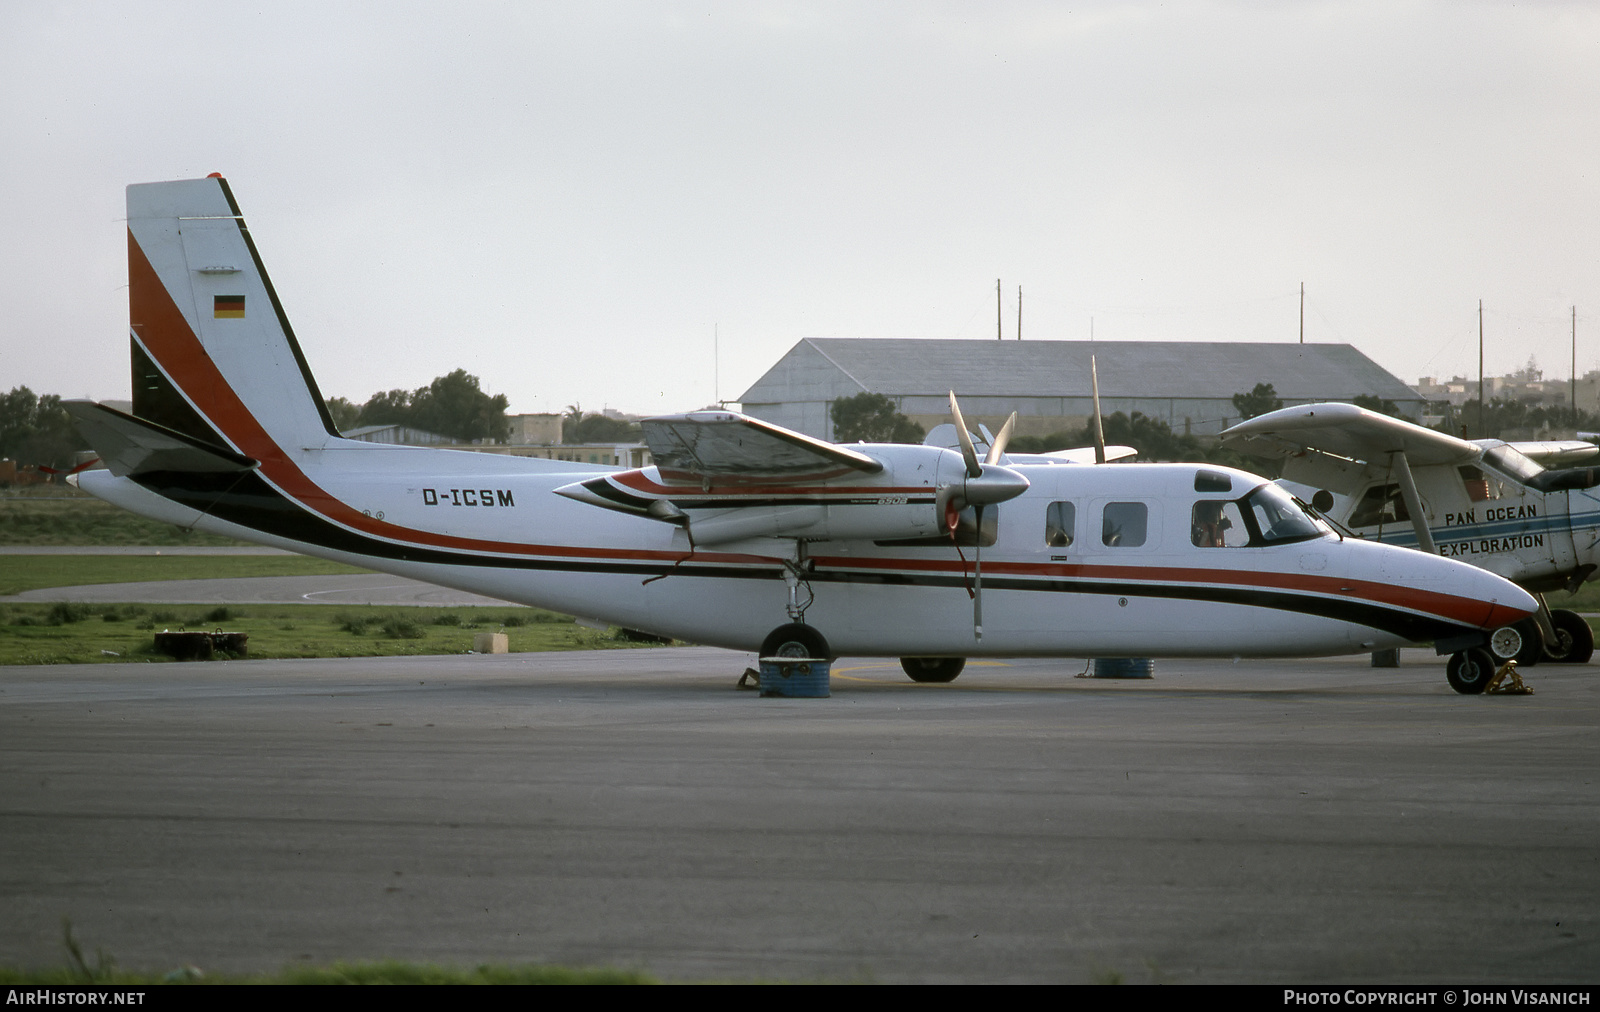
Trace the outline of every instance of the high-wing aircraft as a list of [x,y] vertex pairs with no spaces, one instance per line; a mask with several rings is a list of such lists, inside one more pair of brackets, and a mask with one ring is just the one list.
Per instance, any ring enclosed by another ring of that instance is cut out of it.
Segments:
[[1584,619],[1571,611],[1550,609],[1543,595],[1560,590],[1572,591],[1596,575],[1600,557],[1600,468],[1570,466],[1600,453],[1594,444],[1581,441],[1508,442],[1496,439],[1465,440],[1349,404],[1325,403],[1283,408],[1242,422],[1223,432],[1224,442],[1255,455],[1284,458],[1284,479],[1304,487],[1308,500],[1321,490],[1319,509],[1330,519],[1359,536],[1466,561],[1511,580],[1535,594],[1540,606],[1534,618],[1497,630],[1490,640],[1493,654],[1502,659],[1588,663],[1595,647],[1592,630]]
[[128,187],[130,330],[134,385],[132,414],[84,401],[69,408],[108,468],[77,475],[81,488],[148,517],[682,639],[786,657],[895,656],[915,681],[950,681],[970,656],[1305,656],[1359,652],[1424,641],[1450,653],[1449,680],[1460,692],[1481,692],[1492,673],[1487,633],[1530,616],[1536,602],[1508,581],[1456,561],[1337,536],[1275,484],[1241,471],[1196,464],[1085,464],[1061,457],[1005,454],[1009,424],[979,453],[951,395],[958,450],[934,445],[832,444],[730,411],[708,410],[647,420],[642,427],[656,463],[636,470],[348,440],[337,433],[226,181],[210,178]]

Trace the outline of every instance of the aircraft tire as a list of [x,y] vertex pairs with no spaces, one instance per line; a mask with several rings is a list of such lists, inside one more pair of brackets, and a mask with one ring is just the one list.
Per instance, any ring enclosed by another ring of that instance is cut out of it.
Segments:
[[966,662],[965,657],[904,657],[899,660],[903,670],[913,681],[921,683],[947,683],[953,681],[962,671]]
[[1551,614],[1551,620],[1556,632],[1556,642],[1548,645],[1546,653],[1549,660],[1555,663],[1588,664],[1594,651],[1594,634],[1592,629],[1580,615],[1568,610],[1553,610]]
[[1515,659],[1520,667],[1532,666],[1544,657],[1546,649],[1543,635],[1535,621],[1529,618],[1496,630],[1490,634],[1489,649],[1497,662]]
[[1447,679],[1451,687],[1460,694],[1482,694],[1498,669],[1494,657],[1487,649],[1474,648],[1453,654],[1447,665]]
[[779,657],[808,658],[833,660],[831,649],[825,637],[813,627],[797,622],[780,626],[767,635],[760,648],[759,657]]

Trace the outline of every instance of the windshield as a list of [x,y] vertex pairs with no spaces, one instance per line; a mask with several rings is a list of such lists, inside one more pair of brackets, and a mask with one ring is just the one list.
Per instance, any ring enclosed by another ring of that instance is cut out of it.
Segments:
[[1253,528],[1251,545],[1274,545],[1317,538],[1326,533],[1326,528],[1310,516],[1288,492],[1275,484],[1269,483],[1261,486],[1244,498],[1247,520]]
[[1519,451],[1508,445],[1501,445],[1486,450],[1483,457],[1484,461],[1499,470],[1525,484],[1530,483],[1545,469]]

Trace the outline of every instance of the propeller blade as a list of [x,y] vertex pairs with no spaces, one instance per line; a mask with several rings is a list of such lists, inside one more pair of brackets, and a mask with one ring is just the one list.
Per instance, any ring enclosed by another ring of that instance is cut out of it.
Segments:
[[957,430],[968,477],[977,478],[982,472],[971,437],[959,408],[953,389],[949,394],[949,401],[952,417]]
[[1102,464],[1106,463],[1105,441],[1098,385],[1097,370],[1095,356],[1091,355],[1091,371],[1094,414],[1096,464]]
[[1003,425],[998,435],[992,439],[984,463],[991,465],[998,464],[1011,437],[1018,414],[1014,410]]
[[981,642],[983,633],[982,606],[982,583],[981,556],[983,537],[982,523],[983,517],[983,505],[974,505],[974,513],[976,524],[974,575],[974,630],[975,640]]

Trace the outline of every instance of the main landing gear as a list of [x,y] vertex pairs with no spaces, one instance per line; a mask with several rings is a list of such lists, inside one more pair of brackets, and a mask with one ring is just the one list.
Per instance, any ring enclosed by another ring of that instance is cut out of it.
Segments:
[[1540,614],[1494,631],[1490,635],[1488,648],[1498,661],[1516,660],[1522,668],[1544,661],[1552,663],[1587,664],[1594,653],[1594,634],[1587,621],[1574,612],[1565,610],[1549,610],[1542,594],[1535,595],[1540,605]]
[[912,680],[921,683],[947,683],[952,681],[962,672],[967,658],[959,657],[906,657],[900,659],[901,667]]
[[1546,656],[1546,642],[1536,619],[1530,617],[1513,624],[1495,630],[1490,634],[1488,648],[1498,662],[1516,660],[1519,666],[1526,667],[1537,663]]
[[[804,623],[805,613],[814,599],[809,581],[810,565],[805,557],[804,542],[797,542],[796,558],[785,562],[783,573],[788,592],[787,613],[792,621],[771,631],[762,642],[758,657],[832,660],[834,656],[825,636],[815,628]],[[921,683],[947,683],[953,681],[964,669],[966,657],[906,657],[901,659],[901,667],[913,681]]]
[[1546,658],[1553,663],[1588,664],[1594,652],[1594,634],[1587,621],[1574,612],[1565,610],[1554,610],[1550,613],[1550,621],[1555,633],[1554,639],[1546,643]]

